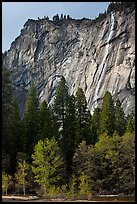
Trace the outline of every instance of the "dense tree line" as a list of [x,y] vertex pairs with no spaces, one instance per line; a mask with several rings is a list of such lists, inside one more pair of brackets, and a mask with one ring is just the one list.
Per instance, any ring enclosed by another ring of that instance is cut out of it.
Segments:
[[57,15],[53,16],[53,22],[57,22],[67,20],[71,20],[72,19],[68,14],[67,16],[62,14],[61,13],[60,17],[59,17],[58,13]]
[[106,92],[103,99],[102,107],[95,109],[92,116],[88,109],[85,94],[81,88],[78,89],[75,95],[70,95],[66,80],[63,76],[57,85],[55,95],[54,104],[50,106],[44,101],[39,105],[38,99],[34,85],[32,84],[28,93],[25,110],[24,118],[20,120],[18,107],[13,96],[9,74],[7,70],[3,68],[2,75],[2,133],[3,141],[2,146],[3,150],[2,159],[2,187],[3,193],[13,192],[16,193],[36,193],[44,195],[61,195],[62,193],[66,195],[86,195],[96,193],[116,193],[134,194],[135,190],[135,132],[135,121],[133,112],[126,117],[122,108],[119,100],[114,101],[110,92]]

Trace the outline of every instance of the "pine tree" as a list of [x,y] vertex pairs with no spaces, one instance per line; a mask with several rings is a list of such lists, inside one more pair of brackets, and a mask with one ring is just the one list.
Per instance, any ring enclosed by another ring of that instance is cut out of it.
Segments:
[[9,148],[8,152],[10,156],[10,173],[13,175],[15,173],[16,163],[16,156],[18,151],[22,151],[23,149],[23,144],[22,146],[23,141],[22,126],[19,114],[19,109],[15,98],[13,98],[12,103],[10,116],[10,120],[8,126],[9,132],[9,136],[8,140]]
[[24,136],[25,142],[24,147],[25,145],[25,151],[28,155],[29,157],[32,154],[33,148],[36,143],[38,139],[38,120],[37,122],[38,116],[38,112],[37,114],[38,106],[38,102],[36,94],[36,90],[33,84],[30,89],[26,100],[25,109],[24,120],[23,118],[24,126]]
[[43,101],[40,105],[40,107],[38,112],[38,116],[39,122],[38,120],[39,126],[38,125],[39,132],[38,130],[39,134],[38,132],[39,136],[39,141],[40,139],[45,140],[43,139],[48,138],[50,139],[53,135],[53,127],[52,114],[50,109],[45,101]]
[[2,67],[2,145],[3,151],[8,151],[9,149],[9,142],[8,144],[9,136],[9,129],[8,127],[10,119],[10,115],[12,102],[12,84],[10,78],[10,73],[7,69]]
[[3,136],[2,141],[3,153],[5,154],[9,154],[10,160],[10,164],[8,169],[5,170],[12,175],[15,173],[16,159],[16,155],[19,150],[20,152],[21,144],[21,138],[22,134],[21,123],[19,115],[19,111],[18,106],[15,99],[13,90],[12,89],[12,84],[10,78],[10,72],[6,69],[3,68],[2,71],[2,138]]
[[70,96],[68,92],[68,86],[66,85],[66,81],[64,77],[62,77],[57,86],[55,98],[54,109],[54,114],[56,118],[57,123],[55,122],[56,127],[58,130],[58,135],[56,135],[56,139],[58,140],[60,148],[61,148],[62,154],[64,158],[66,172],[67,178],[68,180],[71,173],[72,163],[72,158],[74,153],[75,147],[74,142],[75,144],[75,131],[76,125],[75,120],[76,122],[75,113],[75,100],[74,96]]
[[82,89],[80,88],[79,87],[76,93],[76,118],[77,124],[76,124],[77,144],[78,144],[83,141],[81,140],[86,140],[87,144],[91,144],[92,142],[90,127],[91,120],[91,116],[89,111],[88,111],[86,98]]
[[73,171],[77,177],[78,179],[79,177],[82,173],[83,171],[85,174],[86,163],[88,156],[88,146],[86,145],[86,141],[82,141],[78,146],[76,149],[75,153],[73,157]]
[[114,103],[110,92],[108,91],[106,91],[106,92],[103,99],[102,109],[100,115],[100,133],[106,132],[109,136],[113,136],[112,135],[115,129],[115,114]]
[[68,16],[67,14],[67,20],[71,19],[70,18],[69,14]]
[[60,20],[61,20],[65,19],[63,18],[63,14],[61,14]]
[[76,121],[75,104],[75,97],[73,95],[68,97],[68,100],[66,108],[65,126],[65,134],[63,140],[63,145],[64,149],[63,151],[65,155],[66,167],[68,178],[72,171],[72,159],[75,151],[76,129]]
[[66,85],[66,81],[64,77],[62,75],[62,77],[57,86],[56,91],[54,105],[54,113],[56,117],[58,125],[59,137],[58,139],[62,140],[63,136],[64,138],[65,132],[65,125],[66,109],[67,103],[69,95],[68,92],[68,86]]
[[128,117],[127,125],[126,130],[126,132],[131,132],[131,133],[135,131],[135,119],[134,114],[135,113],[131,112]]
[[116,102],[115,109],[115,127],[116,133],[120,135],[121,136],[124,134],[126,126],[126,120],[124,112],[122,108],[121,109],[121,104],[119,98]]
[[58,131],[58,133],[55,138],[56,138],[58,142],[59,140],[59,144],[63,147],[63,143],[65,136],[66,133],[64,132],[66,131],[65,128],[66,109],[68,101],[69,96],[68,91],[68,86],[67,86],[65,78],[64,79],[63,75],[57,86],[55,95],[55,99],[53,107],[54,115],[54,121],[56,120],[55,124]]
[[99,136],[99,128],[100,114],[101,111],[98,107],[96,108],[95,109],[91,119],[91,127],[90,125],[91,130],[92,142],[93,145],[96,143]]

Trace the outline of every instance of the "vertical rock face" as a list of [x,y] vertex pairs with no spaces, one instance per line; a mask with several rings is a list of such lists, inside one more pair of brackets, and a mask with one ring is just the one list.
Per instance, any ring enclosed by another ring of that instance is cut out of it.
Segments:
[[88,104],[89,109],[92,113],[94,109],[97,105],[101,106],[102,98],[107,90],[110,91],[114,99],[119,98],[122,103],[122,106],[126,114],[134,110],[135,102],[135,96],[134,92],[135,86],[135,12],[128,13],[128,15],[122,12],[107,14],[105,18],[101,20],[95,20],[85,19],[77,20],[71,19],[54,22],[47,19],[33,20],[30,19],[25,23],[23,28],[19,37],[15,39],[7,53],[4,54],[3,62],[3,66],[7,67],[11,72],[13,85],[20,108],[21,114],[24,112],[24,104],[26,95],[31,83],[33,82],[37,88],[38,95],[41,102],[45,100],[51,103],[53,102],[56,85],[62,75],[64,76],[68,84],[70,93],[74,95],[78,87],[80,87],[84,90]]

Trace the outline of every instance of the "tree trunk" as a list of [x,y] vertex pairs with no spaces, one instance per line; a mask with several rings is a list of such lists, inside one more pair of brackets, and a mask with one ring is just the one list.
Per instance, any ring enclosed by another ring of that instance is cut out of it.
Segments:
[[25,196],[25,185],[23,185],[23,192]]
[[6,196],[7,194],[7,190],[8,188],[6,186]]

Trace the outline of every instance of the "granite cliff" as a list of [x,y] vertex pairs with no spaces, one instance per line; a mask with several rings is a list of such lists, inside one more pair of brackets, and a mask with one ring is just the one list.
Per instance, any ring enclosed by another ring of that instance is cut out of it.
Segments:
[[3,56],[3,66],[7,67],[10,71],[14,89],[20,109],[21,115],[23,114],[26,95],[31,83],[33,82],[37,88],[38,97],[41,102],[45,100],[49,103],[53,103],[56,85],[62,75],[64,76],[68,84],[70,93],[74,95],[78,87],[80,87],[84,90],[89,109],[92,113],[94,109],[97,105],[101,106],[102,98],[106,90],[110,91],[114,99],[119,98],[126,115],[135,109],[135,28],[135,11],[130,12],[126,12],[123,10],[106,14],[104,18],[93,20],[84,18],[80,20],[70,19],[65,19],[57,21],[53,21],[46,18],[37,20],[29,19],[24,25],[19,36],[12,43],[10,48]]

